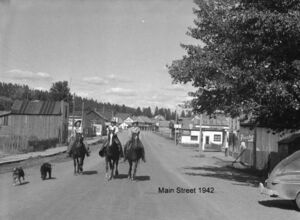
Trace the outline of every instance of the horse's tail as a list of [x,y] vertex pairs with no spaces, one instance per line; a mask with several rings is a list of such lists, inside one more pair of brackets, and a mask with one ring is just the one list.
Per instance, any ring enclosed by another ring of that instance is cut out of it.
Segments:
[[102,157],[104,157],[106,153],[105,149],[106,147],[107,146],[103,144],[99,152],[99,156]]

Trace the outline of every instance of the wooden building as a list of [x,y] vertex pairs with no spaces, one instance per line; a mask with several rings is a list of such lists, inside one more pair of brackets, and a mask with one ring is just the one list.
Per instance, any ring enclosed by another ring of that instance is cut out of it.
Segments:
[[91,111],[87,111],[84,115],[83,122],[83,133],[87,136],[91,137],[92,136],[97,136],[102,135],[106,132],[105,129],[105,123],[110,121],[106,117],[97,111],[95,110],[89,110]]
[[[6,145],[5,148],[13,148],[17,150],[21,149],[26,150],[31,143],[36,143],[32,145],[50,142],[53,144],[58,143],[66,143],[68,136],[68,125],[69,107],[68,103],[64,102],[38,101],[24,101],[16,100],[13,104],[10,112],[0,115],[1,126],[0,127],[0,136],[2,145]],[[38,145],[33,147],[39,147]]]
[[182,118],[180,121],[181,125],[180,132],[180,142],[184,144],[190,144],[199,145],[200,141],[200,125],[201,127],[201,146],[203,151],[221,151],[224,146],[227,139],[227,135],[229,128],[229,123],[228,118],[220,114],[215,117],[217,118],[211,118],[208,116],[203,114],[202,116],[196,116],[192,118]]
[[109,119],[108,119],[102,114],[96,110],[88,110],[88,111],[81,112],[83,111],[77,111],[72,114],[69,118],[69,120],[71,123],[69,127],[69,132],[70,134],[74,126],[72,122],[76,123],[77,121],[81,121],[81,130],[86,137],[90,137],[102,135],[105,133],[105,123],[109,122]]
[[[266,127],[262,126],[258,126],[254,127],[250,120],[244,120],[238,123],[237,127],[230,130],[233,132],[229,146],[231,155],[235,157],[240,156],[240,161],[258,170],[263,170],[268,171],[272,170],[277,163],[297,150],[299,150],[299,146],[297,145],[300,141],[299,136],[299,132],[291,132],[287,130],[282,132],[276,132]],[[232,125],[233,126],[237,125],[235,121]],[[241,145],[245,146],[244,150]],[[235,140],[237,136],[238,140]]]

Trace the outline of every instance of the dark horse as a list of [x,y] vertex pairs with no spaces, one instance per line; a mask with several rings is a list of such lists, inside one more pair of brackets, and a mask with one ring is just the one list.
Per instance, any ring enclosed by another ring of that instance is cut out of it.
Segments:
[[[121,143],[117,141],[117,137],[114,130],[109,130],[108,135],[108,140],[105,149],[105,154],[104,152],[105,157],[106,167],[106,177],[109,181],[110,180],[114,177],[113,174],[114,169],[115,171],[115,175],[116,177],[119,173],[118,172],[118,164],[120,156],[119,144],[121,144]],[[110,167],[110,174],[108,174],[108,170]]]
[[83,172],[83,164],[85,156],[85,155],[89,156],[89,152],[86,148],[83,142],[83,136],[80,134],[76,134],[75,140],[72,147],[71,151],[71,155],[73,159],[74,165],[74,175],[79,174]]
[[[142,146],[142,144],[139,138],[139,133],[133,133],[132,136],[131,140],[128,141],[125,147],[125,159],[128,160],[129,164],[128,178],[132,180],[134,180],[135,176],[136,176],[137,166],[140,159],[143,158],[144,154],[144,149]],[[132,174],[132,167],[134,163],[134,169]]]

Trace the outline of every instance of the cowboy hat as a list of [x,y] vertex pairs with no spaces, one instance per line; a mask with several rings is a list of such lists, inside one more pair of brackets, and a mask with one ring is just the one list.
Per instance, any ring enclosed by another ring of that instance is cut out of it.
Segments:
[[79,122],[80,127],[81,125],[81,121],[79,120],[75,122],[74,124],[75,128]]
[[111,121],[111,123],[116,123],[117,122],[115,118],[114,117]]

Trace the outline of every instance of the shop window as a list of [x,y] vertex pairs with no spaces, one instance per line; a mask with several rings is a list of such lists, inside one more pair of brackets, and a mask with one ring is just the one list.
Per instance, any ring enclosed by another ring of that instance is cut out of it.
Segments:
[[214,142],[221,142],[221,135],[219,135],[215,134],[214,137]]
[[191,141],[197,141],[198,140],[198,136],[191,136]]

